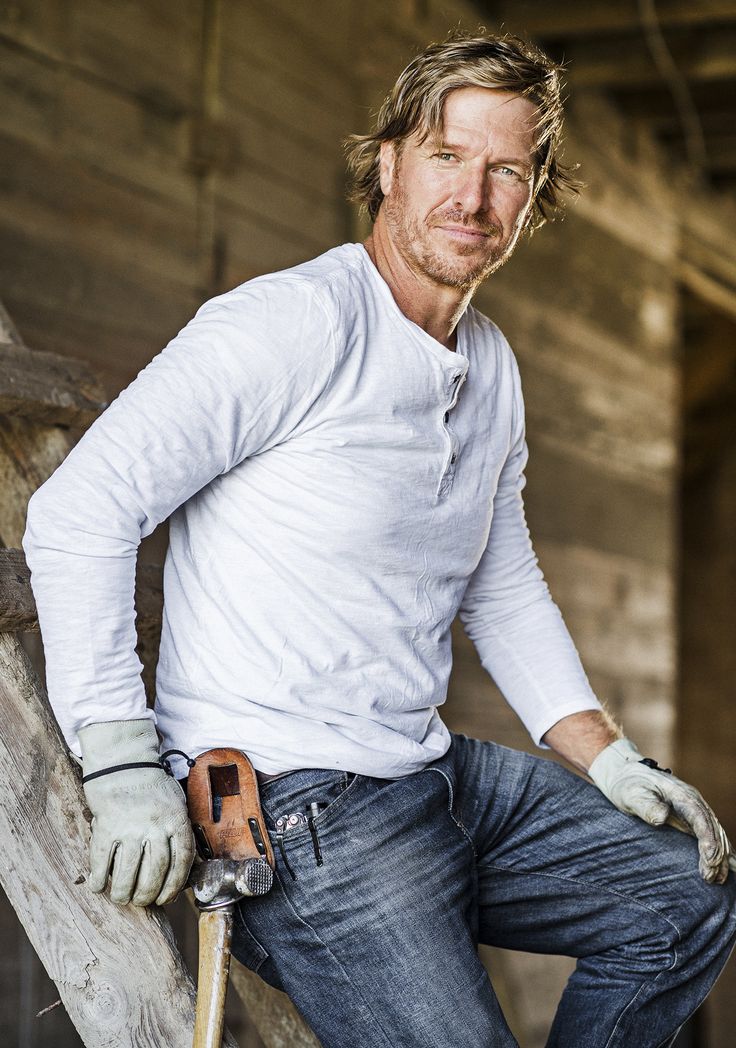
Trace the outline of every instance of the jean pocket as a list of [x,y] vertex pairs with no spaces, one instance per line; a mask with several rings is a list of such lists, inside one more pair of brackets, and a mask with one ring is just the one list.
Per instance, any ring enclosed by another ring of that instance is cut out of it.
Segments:
[[269,830],[274,831],[279,818],[295,814],[309,815],[310,805],[316,803],[319,807],[319,815],[315,821],[322,821],[349,788],[356,777],[353,773],[330,769],[301,769],[263,784],[260,789],[261,804]]

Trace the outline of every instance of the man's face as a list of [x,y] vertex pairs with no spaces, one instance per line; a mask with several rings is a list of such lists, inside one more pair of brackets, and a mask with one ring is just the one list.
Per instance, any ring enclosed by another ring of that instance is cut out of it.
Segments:
[[436,284],[467,290],[473,288],[508,259],[528,218],[533,202],[535,167],[535,123],[538,108],[525,97],[501,91],[471,87],[454,90],[445,101],[442,141],[429,138],[420,143],[416,134],[409,136],[398,153],[393,142],[381,145],[381,188],[385,196],[380,209],[391,241],[410,268]]

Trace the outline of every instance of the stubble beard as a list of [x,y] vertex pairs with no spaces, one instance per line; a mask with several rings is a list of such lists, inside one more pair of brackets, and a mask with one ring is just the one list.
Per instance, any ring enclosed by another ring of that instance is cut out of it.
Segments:
[[438,252],[431,247],[427,231],[414,216],[409,216],[403,187],[396,185],[392,193],[384,199],[382,204],[385,214],[385,221],[400,252],[413,268],[437,285],[454,288],[464,292],[471,292],[494,272],[502,266],[512,253],[517,237],[505,243],[497,239],[501,236],[501,230],[490,223],[473,223],[459,211],[449,211],[437,216],[437,224],[447,222],[456,225],[466,225],[471,229],[481,229],[496,241],[491,251],[473,263],[470,257],[477,250],[473,244],[455,246],[455,256]]

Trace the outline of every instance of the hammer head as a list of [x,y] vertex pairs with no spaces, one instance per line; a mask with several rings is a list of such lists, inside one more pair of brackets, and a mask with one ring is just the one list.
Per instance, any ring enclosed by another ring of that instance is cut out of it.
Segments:
[[273,871],[264,859],[250,859],[242,861],[219,858],[194,863],[187,885],[192,888],[198,909],[217,909],[231,905],[244,897],[264,894],[271,889],[273,881]]

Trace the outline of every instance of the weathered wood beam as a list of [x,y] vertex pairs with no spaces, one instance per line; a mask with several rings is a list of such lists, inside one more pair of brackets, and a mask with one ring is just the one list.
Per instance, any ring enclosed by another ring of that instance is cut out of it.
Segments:
[[[660,85],[662,78],[642,37],[623,38],[616,37],[574,41],[564,48],[564,57],[568,66],[570,83],[575,87],[592,87],[614,89],[634,85]],[[696,47],[689,33],[668,34],[667,42],[677,68],[688,82],[726,81],[736,76],[736,29],[699,30]]]
[[22,345],[22,341],[18,332],[9,315],[2,304],[0,302],[0,344],[7,343],[18,346]]
[[[63,1003],[88,1048],[147,1048],[151,1045],[184,1048],[191,1046],[194,987],[178,951],[168,919],[162,909],[113,906],[107,897],[94,895],[83,888],[88,860],[88,820],[78,771],[69,758],[44,691],[14,631],[38,629],[29,573],[22,549],[0,549],[0,707],[3,711],[3,731],[0,740],[0,787],[6,800],[0,812],[0,847],[4,853],[0,882],[50,977],[57,983]],[[26,418],[3,417],[0,411],[0,544],[17,547],[24,531],[27,501],[71,449],[71,435],[62,428]],[[288,998],[236,964],[232,983],[249,1010],[267,1048],[318,1048],[317,1042]],[[161,568],[139,564],[136,591],[138,650],[144,664],[144,679],[151,696],[163,605]],[[0,302],[0,343],[23,354],[25,364],[47,355],[28,351]],[[223,1048],[238,1048],[226,1032]]]
[[0,633],[8,632],[38,632],[38,623],[36,609],[30,585],[30,575],[22,549],[1,549],[0,554]]
[[[590,0],[586,3],[562,4],[555,0],[502,0],[502,3],[488,3],[489,16],[494,25],[500,22],[535,37],[570,38],[615,31],[638,31],[641,25],[637,0],[618,0],[614,4],[607,0]],[[662,27],[677,26],[697,27],[716,22],[736,22],[736,2],[732,0],[700,0],[696,4],[690,0],[657,0],[657,17]]]
[[[0,415],[20,416],[40,422],[76,426],[85,426],[91,423],[105,407],[105,395],[102,387],[86,363],[51,353],[30,350],[16,341],[0,341]],[[0,316],[0,340],[3,334],[2,320]]]
[[[286,995],[271,988],[257,976],[234,962],[232,976],[234,988],[246,1006],[248,1013],[268,1048],[319,1048],[319,1044]],[[18,672],[17,667],[11,667],[8,655],[3,659],[3,651],[12,652],[14,658],[24,659],[7,633],[38,629],[36,612],[30,585],[30,576],[22,549],[2,549],[0,553],[0,698],[6,718],[8,709],[3,688],[8,686],[7,671]],[[160,628],[161,604],[161,572],[157,567],[146,565],[139,569],[136,596],[138,612],[137,626],[140,634],[142,619],[144,628]],[[52,717],[37,682],[32,682],[35,703],[40,705],[45,724],[52,724]],[[106,914],[111,908],[113,917],[132,911],[135,924],[135,908],[123,911],[96,897],[89,895],[93,908],[102,907]],[[158,911],[151,911],[155,922],[166,935],[167,949],[175,950],[169,929],[159,917]],[[58,737],[58,730],[53,723],[52,734],[61,751],[56,757],[60,775],[63,761],[63,743]],[[70,783],[66,775],[66,790],[75,792],[74,804],[83,806],[77,781]],[[45,840],[55,837],[54,825],[35,827]],[[140,1046],[157,1043],[176,1044],[175,1040],[155,1039],[127,1042]],[[154,933],[149,934],[135,949],[151,950]],[[86,849],[73,859],[79,869],[86,868]],[[44,953],[32,939],[39,955],[52,976],[57,979]],[[71,819],[69,805],[56,796],[53,803],[66,808],[66,819]],[[80,899],[88,901],[75,887],[74,913]],[[64,889],[55,874],[56,893],[63,897]],[[192,986],[188,983],[176,989],[184,990],[191,996]],[[38,861],[34,856],[28,869],[35,870]],[[72,851],[79,851],[79,841],[74,839]],[[87,1041],[88,1045],[102,1045],[102,1040]],[[48,781],[46,788],[56,790],[56,784]],[[116,950],[112,946],[109,958],[114,958]],[[142,977],[140,986],[150,991]],[[105,1041],[105,1045],[124,1043],[116,1041]],[[64,1003],[69,1008],[68,999],[63,996]],[[83,1036],[88,1034],[77,1024]],[[75,930],[80,926],[75,916]],[[22,783],[17,781],[16,788],[21,789]],[[2,824],[0,820],[0,841],[2,837]],[[77,1022],[73,1008],[72,1019]],[[11,895],[14,906],[19,909]]]
[[[72,765],[42,688],[17,638],[0,634],[0,706],[3,711],[3,729],[0,739],[0,788],[5,799],[0,809],[0,840],[3,853],[0,880],[35,949],[58,988],[63,1003],[87,1048],[149,1048],[154,1044],[172,1048],[190,1048],[194,1015],[194,985],[180,955],[164,912],[155,908],[117,907],[87,889],[88,820],[78,771]],[[228,1048],[236,1048],[235,1042],[227,1035]]]
[[[723,174],[736,172],[736,134],[706,133],[705,138],[705,149],[709,171],[715,174]],[[684,140],[682,135],[672,134],[673,135],[662,136],[662,140],[673,149],[682,151]]]

